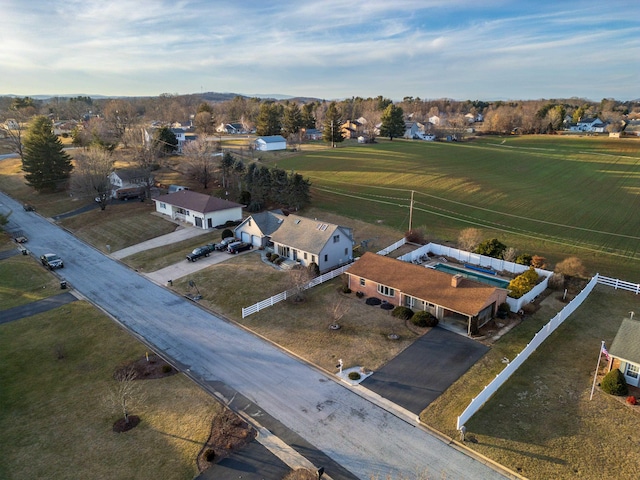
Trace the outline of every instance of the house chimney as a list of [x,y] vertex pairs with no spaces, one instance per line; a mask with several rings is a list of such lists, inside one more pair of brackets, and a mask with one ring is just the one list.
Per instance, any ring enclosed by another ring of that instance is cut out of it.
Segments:
[[451,280],[451,286],[455,288],[457,288],[460,284],[462,281],[464,277],[460,274],[457,274],[453,276]]

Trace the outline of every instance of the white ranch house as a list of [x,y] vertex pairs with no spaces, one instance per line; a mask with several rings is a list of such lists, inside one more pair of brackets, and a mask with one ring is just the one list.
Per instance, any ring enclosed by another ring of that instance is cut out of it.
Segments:
[[240,221],[242,217],[242,211],[243,205],[223,199],[187,190],[182,190],[174,193],[166,194],[153,199],[156,205],[156,212],[169,216],[173,220],[178,220],[191,224],[197,228],[208,229],[223,225],[228,221]]
[[270,151],[285,150],[287,146],[286,139],[280,135],[273,136],[268,136],[258,137],[254,142],[254,146],[255,150],[262,151]]

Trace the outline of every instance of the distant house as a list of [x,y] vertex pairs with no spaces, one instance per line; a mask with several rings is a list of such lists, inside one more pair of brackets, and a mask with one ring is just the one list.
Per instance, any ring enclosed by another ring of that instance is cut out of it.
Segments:
[[252,214],[241,222],[234,230],[235,237],[256,247],[266,247],[270,245],[271,241],[271,235],[279,228],[286,217],[280,210],[276,210]]
[[205,229],[212,228],[222,225],[229,221],[242,221],[242,205],[223,199],[200,193],[195,192],[188,190],[183,190],[172,193],[163,195],[153,199],[155,203],[157,212],[168,216],[173,220],[179,220],[191,224],[196,227]]
[[640,387],[640,321],[629,319],[624,319],[609,349],[609,369],[618,368],[624,375],[626,383],[635,387]]
[[317,129],[307,129],[304,131],[304,135],[305,139],[310,140],[322,140],[323,134],[323,132]]
[[274,252],[281,256],[299,263],[305,267],[312,263],[316,263],[322,273],[352,261],[353,233],[351,228],[346,227],[295,215],[287,215],[283,220],[278,228],[271,235]]
[[435,115],[428,118],[429,122],[435,126],[436,126],[440,125],[441,121],[441,119],[439,116]]
[[629,120],[625,125],[624,129],[624,133],[628,135],[640,136],[640,120]]
[[403,138],[410,139],[417,139],[424,133],[417,122],[405,122],[405,130]]
[[286,143],[286,139],[280,135],[273,136],[269,136],[259,137],[254,141],[255,150],[262,151],[270,151],[285,150],[287,145]]
[[575,130],[583,132],[600,133],[604,132],[605,124],[598,118],[584,118],[576,123]]
[[461,275],[452,275],[432,269],[369,252],[367,252],[354,262],[347,272],[350,290],[363,292],[365,296],[381,298],[396,306],[401,305],[417,310],[427,311],[442,321],[446,317],[456,317],[466,322],[468,335],[474,334],[496,314],[499,305],[506,302],[508,290],[491,286],[465,278]]
[[136,188],[149,188],[154,186],[154,176],[150,173],[144,170],[132,168],[128,168],[124,169],[116,169],[109,175],[109,179],[111,186],[111,196],[114,198],[118,198],[118,191]]
[[216,132],[220,133],[233,134],[243,134],[247,133],[247,131],[243,124],[238,122],[232,123],[222,123],[216,128]]
[[197,139],[197,135],[192,131],[182,128],[171,128],[172,134],[173,132],[178,142],[177,149],[177,153],[183,153],[183,148],[187,142],[193,141]]
[[349,120],[341,125],[341,130],[345,139],[352,139],[358,137],[362,131],[362,125],[357,121],[353,121]]

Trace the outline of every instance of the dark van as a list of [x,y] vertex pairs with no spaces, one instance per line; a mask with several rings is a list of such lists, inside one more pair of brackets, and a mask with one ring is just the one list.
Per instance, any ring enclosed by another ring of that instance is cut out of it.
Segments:
[[227,252],[232,254],[236,254],[243,251],[249,250],[253,248],[253,245],[248,243],[242,242],[235,242],[228,245]]

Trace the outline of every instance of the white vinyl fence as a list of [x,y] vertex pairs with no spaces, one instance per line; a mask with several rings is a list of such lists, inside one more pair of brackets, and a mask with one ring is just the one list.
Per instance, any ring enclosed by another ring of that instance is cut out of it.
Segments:
[[457,429],[459,430],[495,393],[525,361],[543,342],[552,333],[573,313],[588,296],[598,282],[599,277],[597,273],[582,291],[539,331],[536,334],[529,344],[498,374],[494,380],[484,387],[483,391],[471,401],[467,407],[457,419]]
[[406,243],[406,238],[403,237],[402,239],[389,246],[384,249],[377,252],[378,255],[382,255],[384,256],[395,250],[399,248]]
[[598,283],[601,284],[612,287],[615,289],[621,289],[633,292],[636,294],[640,294],[640,284],[624,281],[608,277],[598,276]]
[[[250,315],[265,309],[278,303],[292,296],[296,293],[295,289],[291,290],[285,291],[266,299],[248,307],[242,308],[242,318],[245,318]],[[315,278],[303,287],[303,290],[306,290],[324,282],[332,279],[342,274],[349,268],[351,264],[348,264],[319,276]]]

